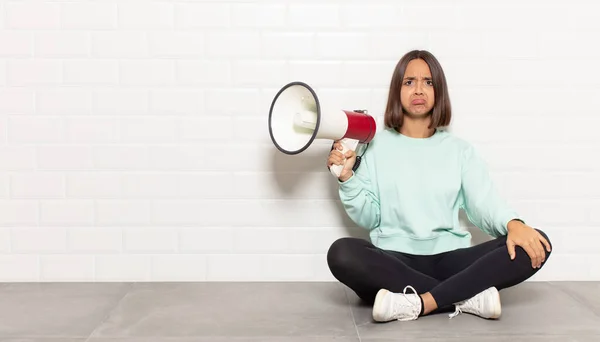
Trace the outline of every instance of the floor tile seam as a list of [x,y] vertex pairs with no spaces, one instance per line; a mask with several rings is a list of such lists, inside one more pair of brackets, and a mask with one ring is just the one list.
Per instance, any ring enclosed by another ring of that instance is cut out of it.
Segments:
[[131,283],[127,284],[127,289],[124,293],[119,300],[118,299],[112,309],[109,310],[105,316],[98,324],[90,333],[83,342],[88,342],[93,336],[99,328],[103,327],[102,326],[111,316],[119,307],[126,297],[131,294],[136,284],[134,281],[133,283]]

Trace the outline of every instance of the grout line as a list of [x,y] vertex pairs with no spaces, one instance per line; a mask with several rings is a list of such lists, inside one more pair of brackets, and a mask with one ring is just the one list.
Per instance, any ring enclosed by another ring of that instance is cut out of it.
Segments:
[[135,282],[131,282],[133,283],[128,284],[127,289],[124,293],[122,297],[117,301],[115,305],[98,324],[90,333],[87,337],[83,342],[89,342],[92,337],[97,330],[105,323],[118,308],[125,298],[130,294],[132,290],[135,285]]
[[362,340],[360,336],[356,322],[356,321],[352,308],[350,304],[350,300],[348,296],[348,294],[344,287],[342,285],[342,290],[347,301],[348,308],[350,311],[350,312],[355,329],[357,337],[358,337],[358,341],[361,342]]

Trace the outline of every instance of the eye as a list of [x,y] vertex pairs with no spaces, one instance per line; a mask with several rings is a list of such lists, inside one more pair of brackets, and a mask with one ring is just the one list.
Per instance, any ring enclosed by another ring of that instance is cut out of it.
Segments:
[[427,81],[427,83],[429,86],[433,86],[433,82],[431,81]]
[[403,84],[408,85],[409,85],[413,82],[410,80],[407,81]]

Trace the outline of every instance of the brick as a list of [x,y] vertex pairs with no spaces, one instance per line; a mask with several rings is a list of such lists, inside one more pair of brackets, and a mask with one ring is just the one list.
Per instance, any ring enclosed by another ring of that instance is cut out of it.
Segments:
[[67,142],[75,144],[108,143],[113,143],[119,141],[119,128],[117,119],[110,117],[95,117],[83,116],[81,117],[72,117],[65,119],[65,125],[66,133],[65,138]]
[[54,32],[48,31],[46,32],[37,32],[35,35],[35,57],[52,58],[61,58],[84,57],[88,56],[91,46],[88,32],[74,31],[60,31]]
[[157,228],[146,227],[142,228],[129,228],[124,231],[124,248],[126,253],[136,254],[143,253],[173,253],[177,251],[178,241],[178,234],[176,229],[172,228]]
[[354,61],[349,61],[343,65],[342,71],[343,75],[339,83],[349,87],[363,87],[370,86],[374,87],[383,85],[388,86],[395,68],[397,61],[382,62]]
[[65,123],[63,119],[59,117],[45,117],[23,116],[13,116],[8,119],[8,141],[16,143],[54,143],[63,142],[65,138]]
[[151,56],[156,57],[202,57],[205,53],[205,34],[201,32],[177,31],[159,31],[148,33],[149,37],[148,39],[149,49]]
[[20,59],[16,60],[8,60],[6,63],[6,83],[11,86],[29,86],[52,85],[60,84],[63,79],[63,68],[60,60],[26,59]]
[[401,7],[390,4],[358,4],[350,3],[340,7],[340,11],[341,21],[344,28],[355,29],[362,29],[384,27],[392,27],[400,25],[398,17],[401,13]]
[[264,279],[262,269],[262,255],[249,255],[227,254],[221,254],[217,255],[208,255],[207,260],[207,281],[259,281]]
[[194,3],[182,2],[176,4],[175,11],[175,17],[176,27],[182,29],[222,28],[231,26],[231,4],[213,3]]
[[183,144],[172,146],[168,145],[158,146],[160,145],[154,146],[149,150],[149,167],[145,166],[151,170],[170,171],[203,171],[206,164],[205,151],[203,147],[194,145]]
[[7,28],[14,29],[59,29],[61,25],[61,12],[60,3],[50,2],[26,1],[21,2],[9,2],[4,4],[5,16],[5,24]]
[[149,152],[147,147],[141,146],[98,146],[93,148],[94,168],[101,170],[137,170],[147,168],[149,164]]
[[99,255],[95,256],[95,281],[147,281],[151,280],[152,261],[151,256],[147,255],[110,254],[112,255]]
[[316,51],[315,34],[308,32],[290,32],[280,31],[276,32],[266,31],[261,35],[261,55],[266,58],[279,59],[290,59],[294,60],[299,59],[310,59],[314,56]]
[[66,198],[91,199],[111,199],[120,198],[123,192],[120,175],[119,173],[103,172],[93,172],[76,171],[67,173],[66,178]]
[[254,116],[258,115],[259,101],[259,94],[258,90],[252,89],[231,88],[225,89],[210,89],[205,92],[205,115],[216,116],[227,115],[231,115],[235,113],[236,116]]
[[56,228],[46,227],[20,227],[18,228],[14,228],[11,233],[11,241],[12,251],[16,253],[27,253],[31,254],[44,253],[64,253],[66,250],[66,229],[57,227]]
[[204,61],[192,60],[178,60],[176,63],[176,71],[177,83],[183,85],[209,86],[220,87],[232,84],[232,79],[231,62],[224,60],[208,60]]
[[173,84],[175,79],[175,71],[174,62],[167,60],[122,60],[119,65],[120,69],[120,84],[127,86],[164,86]]
[[9,254],[11,249],[11,232],[10,228],[3,227],[5,228],[0,228],[0,255],[5,254]]
[[46,115],[87,115],[91,113],[92,107],[92,91],[85,89],[76,89],[66,87],[62,88],[50,88],[42,89],[36,92],[36,97],[35,108],[37,114]]
[[277,4],[261,3],[257,4],[251,3],[237,3],[232,5],[231,19],[232,25],[236,27],[259,28],[276,28],[285,26],[286,14],[286,6],[283,4]]
[[230,117],[219,117],[215,118],[209,117],[207,118],[186,118],[181,120],[181,126],[179,140],[185,142],[214,141],[230,142],[234,138],[233,119]]
[[164,117],[147,117],[143,119],[137,118],[126,118],[119,120],[120,141],[124,143],[156,143],[175,142],[178,135],[178,123],[174,118]]
[[[367,59],[390,59],[397,62],[407,51],[418,49],[423,49],[430,46],[429,33],[425,30],[385,30],[380,29],[367,32],[369,41],[368,50],[368,55]],[[392,25],[398,21],[395,19],[392,21],[382,22],[376,25]],[[437,57],[438,52],[436,49],[435,53]],[[389,77],[391,80],[391,72]]]
[[[343,63],[336,61],[289,61],[289,80],[298,80],[308,84],[312,87],[328,87],[341,86],[340,80],[343,76]],[[281,86],[289,82],[282,82]]]
[[243,60],[232,63],[233,82],[234,86],[243,87],[253,87],[277,85],[283,84],[288,80],[289,80],[287,63],[283,61],[250,61]]
[[0,281],[5,282],[36,282],[40,280],[40,265],[38,255],[14,254],[8,255],[0,255]]
[[254,59],[260,56],[260,35],[258,32],[245,30],[234,30],[232,31],[211,31],[206,34],[206,44],[207,48],[206,55],[211,58],[252,58]]
[[146,3],[142,6],[137,2],[120,2],[118,5],[118,25],[120,29],[128,30],[133,29],[137,30],[142,29],[169,29],[174,27],[175,4],[164,2],[154,2]]
[[147,225],[149,222],[151,210],[151,203],[147,200],[100,200],[96,202],[96,224],[104,226],[138,225]]
[[148,114],[150,98],[148,91],[143,89],[135,88],[128,88],[122,87],[120,88],[103,88],[95,90],[93,94],[93,114],[96,115],[109,116],[113,115],[118,116],[125,115],[141,115]]
[[[10,189],[9,191],[10,184],[8,175],[0,173],[0,198],[3,199],[8,199],[9,197]],[[2,249],[1,244],[0,242],[0,250]],[[2,233],[0,233],[1,237]]]
[[3,215],[0,215],[0,226],[6,227],[23,226],[34,226],[38,224],[39,220],[39,206],[36,200],[23,200],[10,198],[12,199],[0,199],[0,211]]
[[42,200],[40,203],[40,224],[43,226],[90,226],[94,224],[95,208],[93,201],[91,200],[68,199],[66,200]]
[[153,255],[151,258],[151,281],[205,281],[207,277],[207,258],[205,255],[191,254],[176,254],[168,255]]
[[214,228],[210,227],[183,227],[179,229],[179,251],[182,253],[196,253],[219,254],[228,254],[233,252],[234,234],[233,229],[225,227],[218,227]]
[[317,33],[315,38],[316,40],[316,52],[315,57],[320,59],[335,60],[363,60],[373,56],[373,52],[370,48],[370,42],[368,32],[336,32],[334,33]]
[[34,46],[34,35],[32,32],[12,30],[4,30],[0,32],[0,56],[5,57],[29,57],[33,56]]
[[139,31],[100,31],[91,33],[91,56],[95,58],[147,58],[149,55],[148,40],[146,33]]
[[49,172],[19,172],[21,173],[11,175],[11,197],[17,199],[56,199],[65,197],[66,188],[64,174],[53,172],[47,171]]
[[341,18],[339,6],[335,5],[300,4],[299,4],[293,3],[288,6],[287,25],[297,28],[309,28],[313,29],[320,28],[336,28],[341,26]]
[[33,171],[36,167],[36,151],[35,147],[29,146],[16,146],[0,146],[0,169],[8,171]]
[[91,148],[87,146],[59,145],[54,145],[52,146],[40,146],[37,150],[37,165],[39,170],[57,171],[80,170],[91,169],[93,165],[92,158]]
[[90,227],[80,226],[67,229],[67,241],[68,251],[71,253],[99,254],[120,253],[123,251],[123,235],[122,228],[114,227]]
[[10,115],[14,114],[25,115],[30,115],[35,113],[36,107],[35,92],[33,89],[17,88],[5,88],[0,90],[0,112]]
[[40,257],[40,281],[45,282],[90,282],[94,281],[94,256],[68,255],[44,255]]
[[153,115],[171,115],[194,116],[201,114],[203,114],[204,104],[204,92],[200,89],[192,89],[177,88],[173,89],[161,89],[151,90],[149,96],[149,112]]
[[103,60],[83,59],[81,60],[66,60],[63,65],[64,73],[64,83],[71,85],[114,85],[118,84],[119,78],[119,65],[117,61],[111,60]]
[[117,3],[105,2],[66,2],[61,4],[61,17],[62,27],[65,29],[77,29],[98,30],[113,29],[117,28],[117,18],[118,12],[117,7]]

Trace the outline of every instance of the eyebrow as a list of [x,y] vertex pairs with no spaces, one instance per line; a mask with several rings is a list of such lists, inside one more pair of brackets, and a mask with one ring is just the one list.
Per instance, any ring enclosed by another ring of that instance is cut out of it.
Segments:
[[[406,77],[403,79],[408,80],[413,80],[417,78],[415,77]],[[432,80],[432,77],[423,77],[424,80]]]

